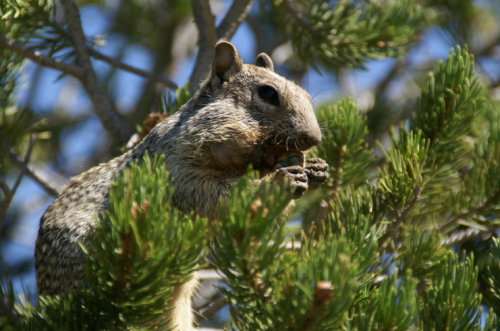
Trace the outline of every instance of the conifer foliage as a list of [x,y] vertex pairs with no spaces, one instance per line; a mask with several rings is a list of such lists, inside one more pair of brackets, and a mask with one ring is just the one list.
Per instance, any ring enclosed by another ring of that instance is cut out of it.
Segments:
[[[108,211],[95,217],[97,230],[81,247],[86,254],[86,277],[89,287],[60,297],[40,297],[36,304],[18,299],[7,278],[0,286],[0,328],[11,330],[154,330],[169,322],[163,317],[174,286],[186,282],[198,271],[209,266],[216,269],[225,284],[217,289],[229,307],[232,323],[226,329],[251,330],[328,330],[349,331],[414,330],[498,330],[500,309],[500,241],[495,238],[486,241],[487,253],[476,257],[473,249],[460,245],[471,238],[477,242],[487,236],[495,237],[499,227],[500,189],[500,109],[478,78],[474,57],[467,46],[455,46],[447,58],[429,71],[422,84],[419,98],[412,104],[413,113],[388,131],[388,140],[371,141],[367,116],[350,97],[317,105],[317,115],[324,138],[307,156],[323,158],[329,165],[329,180],[318,191],[297,201],[297,209],[289,216],[292,194],[285,183],[260,182],[252,169],[231,186],[228,201],[220,201],[220,220],[210,222],[195,215],[185,215],[170,206],[173,193],[163,156],[148,156],[124,169],[111,186]],[[260,2],[263,15],[274,15],[304,64],[330,68],[363,67],[367,60],[403,56],[419,36],[417,31],[437,24],[441,10],[450,15],[447,1],[385,1],[383,6],[372,0],[361,6],[358,1],[281,1]],[[54,1],[7,0],[0,5],[0,95],[0,163],[15,151],[28,149],[25,160],[27,166],[33,142],[26,144],[26,133],[37,132],[37,119],[30,110],[15,109],[14,94],[24,56],[85,81],[82,67],[74,65],[81,61],[68,26],[58,19]],[[158,102],[163,112],[170,115],[190,97],[186,87]],[[1,180],[4,199],[1,204],[0,227],[14,192]],[[289,230],[287,220],[301,218],[303,225],[299,231]],[[462,1],[456,10],[463,14],[471,7]],[[33,51],[43,51],[43,61],[37,54]]]

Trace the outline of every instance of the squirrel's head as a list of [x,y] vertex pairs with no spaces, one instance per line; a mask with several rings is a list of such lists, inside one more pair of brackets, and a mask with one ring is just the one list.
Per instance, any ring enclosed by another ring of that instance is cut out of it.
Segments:
[[244,64],[235,47],[229,42],[219,42],[216,46],[210,75],[194,98],[205,107],[204,119],[211,118],[211,124],[217,123],[220,127],[215,127],[214,135],[210,149],[219,165],[243,171],[250,163],[262,173],[270,172],[278,158],[289,150],[306,151],[320,142],[322,135],[316,119],[311,99],[307,92],[292,82],[275,73],[273,63],[270,57],[263,53],[257,56],[255,65]]

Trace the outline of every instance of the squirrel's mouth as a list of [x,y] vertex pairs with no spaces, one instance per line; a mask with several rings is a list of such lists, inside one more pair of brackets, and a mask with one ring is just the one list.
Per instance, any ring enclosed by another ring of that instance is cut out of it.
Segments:
[[260,179],[272,172],[278,169],[283,167],[294,166],[304,166],[305,158],[304,152],[300,150],[294,148],[290,148],[283,144],[272,144],[268,145],[262,149],[260,158],[258,158],[257,162],[253,162],[254,168],[259,171]]

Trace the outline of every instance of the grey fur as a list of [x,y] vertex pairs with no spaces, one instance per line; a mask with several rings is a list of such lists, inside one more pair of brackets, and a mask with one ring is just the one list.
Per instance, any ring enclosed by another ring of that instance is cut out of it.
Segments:
[[[224,42],[217,45],[212,72],[193,97],[174,115],[159,124],[133,149],[109,162],[95,167],[74,178],[42,216],[35,251],[35,260],[39,293],[45,295],[54,295],[77,289],[85,283],[83,254],[78,244],[95,230],[93,215],[106,210],[108,202],[108,189],[116,174],[136,159],[141,159],[146,151],[151,155],[164,153],[166,168],[172,177],[175,190],[173,205],[185,213],[193,211],[210,219],[218,219],[218,199],[227,196],[229,185],[240,178],[247,166],[252,162],[257,167],[269,144],[281,143],[300,150],[305,150],[320,142],[321,134],[314,113],[310,96],[304,90],[268,69],[252,65],[243,65],[237,52],[231,44]],[[307,189],[307,180],[324,182],[326,170],[325,162],[320,160],[315,163],[314,171],[295,167],[289,176],[296,178],[299,173],[300,188]],[[276,107],[268,104],[259,97],[258,88],[264,85],[272,86],[280,93],[280,106]],[[282,177],[288,173],[285,168],[267,175],[268,179]],[[318,169],[318,162],[322,164]]]

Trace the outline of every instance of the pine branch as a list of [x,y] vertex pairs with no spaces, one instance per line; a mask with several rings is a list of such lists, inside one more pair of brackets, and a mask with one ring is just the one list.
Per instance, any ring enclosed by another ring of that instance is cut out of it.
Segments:
[[[41,170],[31,165],[26,168],[26,174],[34,180],[50,195],[57,197],[60,193],[63,187],[68,183],[69,183],[69,179],[65,178],[58,174],[53,173],[65,181],[65,183],[61,183],[56,180],[51,179],[52,176],[47,174]],[[17,155],[9,151],[9,156],[14,163],[21,167],[24,161]]]
[[88,49],[82,27],[79,12],[73,0],[62,0],[61,2],[64,8],[65,17],[66,17],[73,44],[78,62],[84,71],[80,81],[90,98],[94,106],[94,110],[100,119],[105,129],[121,144],[127,143],[129,135],[121,124],[118,116],[113,112],[112,108],[101,87],[91,64]]
[[49,57],[42,55],[39,51],[33,52],[30,48],[23,45],[15,40],[7,38],[0,32],[0,44],[3,48],[8,49],[29,59],[45,67],[52,68],[73,76],[77,78],[81,78],[84,74],[84,70],[82,68],[62,62],[59,62]]
[[90,47],[88,47],[88,51],[90,55],[95,58],[103,61],[115,67],[135,74],[151,80],[156,81],[161,83],[167,87],[173,89],[177,89],[178,87],[174,82],[167,78],[162,75],[157,74],[153,72],[149,72],[126,64],[106,55],[105,55]]
[[317,30],[309,24],[309,21],[303,17],[303,16],[293,5],[290,1],[291,0],[283,0],[283,3],[285,7],[296,20],[299,24],[313,34],[317,33]]
[[19,316],[17,312],[9,305],[8,301],[5,297],[4,292],[3,290],[0,290],[0,311],[3,312],[12,325],[16,325],[19,321]]
[[207,319],[208,319],[229,303],[227,299],[224,297],[220,297],[210,302],[206,305],[202,307],[195,312],[198,322],[200,318]]
[[386,232],[379,240],[378,251],[381,251],[385,245],[387,241],[391,239],[395,239],[396,234],[403,222],[406,217],[411,211],[419,200],[422,189],[421,184],[422,186],[422,178],[420,175],[419,181],[414,190],[414,195],[412,201],[406,206],[402,212],[398,210],[395,211],[395,216],[393,219],[392,225]]
[[2,229],[6,214],[9,207],[20,183],[26,171],[28,165],[32,150],[35,141],[34,134],[31,134],[28,146],[20,172],[17,177],[12,189],[9,190],[3,182],[2,183],[1,187],[5,194],[5,198],[0,208],[0,229]]
[[460,219],[464,219],[474,215],[483,213],[492,205],[500,201],[500,190],[499,190],[485,202],[481,205],[474,208],[466,212],[461,213],[452,217],[442,224],[440,225],[439,230],[442,232],[446,232],[457,223]]
[[191,95],[196,91],[200,82],[205,79],[210,69],[211,62],[213,58],[216,40],[215,17],[212,13],[209,1],[207,0],[191,0],[194,19],[199,31],[199,48],[194,68],[189,81],[189,86],[188,88]]
[[253,4],[253,0],[234,0],[231,7],[219,25],[216,30],[216,39],[219,40],[223,39],[230,40],[236,31],[239,26],[246,18]]
[[406,61],[403,59],[397,61],[390,71],[382,81],[375,87],[374,92],[373,92],[376,97],[381,96],[386,90],[392,80],[404,69],[406,65]]
[[476,228],[467,228],[469,229],[459,231],[441,240],[441,245],[452,245],[459,244],[470,241],[480,238],[481,240],[485,240],[491,237],[492,233],[493,235],[500,228],[493,228],[487,231],[483,231]]

